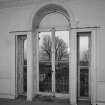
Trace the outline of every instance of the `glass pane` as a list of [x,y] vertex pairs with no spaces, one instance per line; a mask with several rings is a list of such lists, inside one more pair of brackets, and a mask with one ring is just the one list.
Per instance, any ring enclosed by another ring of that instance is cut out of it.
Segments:
[[52,88],[51,90],[52,85],[52,81],[51,68],[51,45],[52,47],[51,38],[51,32],[40,32],[39,35],[39,91],[44,92],[51,92]]
[[69,89],[69,50],[70,52],[69,45],[69,32],[67,31],[56,31],[55,34],[55,82],[56,84],[55,89],[57,93],[68,93]]
[[80,96],[87,97],[88,95],[88,67],[84,67],[80,68]]
[[26,93],[27,89],[27,39],[25,37],[24,44],[24,65],[23,69],[24,67],[23,76],[24,80],[23,78],[24,84],[24,90]]
[[79,79],[79,84],[80,82],[79,87],[79,96],[82,97],[88,97],[89,91],[89,66],[88,68],[89,64],[89,38],[90,32],[80,32],[79,35],[79,41],[78,39],[79,43],[78,42],[79,46],[77,47],[79,47],[78,52],[79,58],[78,63],[79,61],[79,72],[78,70],[79,75],[78,73]]
[[80,53],[79,51],[80,57],[80,65],[83,66],[88,66],[88,49],[89,45],[88,42],[89,44],[88,40],[89,42],[88,36],[81,36],[79,37],[80,39],[79,43],[80,45],[80,51],[79,49]]

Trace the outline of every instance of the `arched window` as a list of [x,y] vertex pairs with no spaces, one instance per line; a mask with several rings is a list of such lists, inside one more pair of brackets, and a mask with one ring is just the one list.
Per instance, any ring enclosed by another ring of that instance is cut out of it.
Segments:
[[53,95],[60,94],[64,95],[68,97],[69,91],[69,53],[70,49],[69,44],[69,36],[70,18],[67,11],[61,6],[54,4],[50,4],[46,6],[41,8],[36,14],[33,20],[33,26],[32,24],[33,31],[37,31],[38,34],[37,35],[38,39],[37,44],[37,59],[38,81],[38,91],[42,93],[53,94]]

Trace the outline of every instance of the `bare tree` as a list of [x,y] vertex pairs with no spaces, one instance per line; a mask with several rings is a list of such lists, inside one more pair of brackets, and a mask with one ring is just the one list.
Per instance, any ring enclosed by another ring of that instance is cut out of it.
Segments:
[[83,56],[83,60],[84,62],[88,62],[89,57],[88,56],[88,50],[86,50],[85,52],[84,50]]
[[[64,40],[56,36],[55,37],[55,59],[59,61],[60,60],[64,60],[62,59],[67,58],[68,54],[67,49],[67,45],[64,41]],[[51,54],[52,48],[51,50],[52,45],[52,41],[50,36],[46,35],[43,39],[43,43],[41,47],[41,54],[45,59],[45,57],[49,60],[51,60]]]
[[88,65],[89,61],[88,63],[89,59],[89,55],[87,54],[89,54],[88,50],[87,50],[83,52],[81,62],[80,60],[81,65]]
[[[45,35],[43,39],[43,41],[40,48],[40,59],[39,66],[40,64],[39,69],[40,75],[42,74],[43,76],[41,77],[44,77],[42,82],[41,80],[39,85],[41,86],[39,86],[41,91],[45,91],[46,88],[49,91],[51,91],[51,84],[50,86],[52,79],[52,70],[51,61],[50,63],[52,56],[52,40],[51,36]],[[57,84],[58,84],[56,90],[60,92],[64,91],[68,91],[68,87],[67,90],[62,90],[61,85],[59,85],[60,83],[60,81],[68,81],[69,73],[69,62],[64,62],[67,61],[69,59],[68,54],[67,48],[67,44],[64,41],[64,40],[56,36],[55,37],[55,61],[56,59],[55,66],[56,74],[55,76]],[[46,60],[47,62],[47,63],[45,62]],[[46,85],[47,84],[49,85]]]

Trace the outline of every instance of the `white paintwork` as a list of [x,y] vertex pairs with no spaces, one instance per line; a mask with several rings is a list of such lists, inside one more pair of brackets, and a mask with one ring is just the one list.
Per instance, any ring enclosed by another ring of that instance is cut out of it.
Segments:
[[[53,34],[51,35],[52,37],[52,43],[53,41],[52,48],[52,95],[55,95],[56,94],[55,89],[55,83],[56,85],[55,81],[56,83],[55,78],[55,46],[54,48],[55,44],[54,41],[55,43],[55,31],[62,30],[60,31],[65,30],[67,30],[69,25],[69,23],[65,16],[61,15],[63,14],[57,13],[52,13],[47,15],[41,20],[38,30],[37,28],[38,33],[39,32],[44,32],[49,31]],[[38,79],[39,77],[39,72],[37,73]],[[45,92],[44,92],[43,94],[50,94]],[[39,61],[36,62],[38,62],[37,64],[39,67]],[[39,81],[36,82],[38,82],[37,84],[39,87]],[[42,93],[40,92],[38,91],[38,93]],[[64,95],[62,94],[62,96],[66,96]],[[35,58],[38,59],[38,58],[39,57]],[[38,71],[39,71],[39,69],[37,70]]]
[[[38,45],[39,42],[37,41],[39,40],[38,37],[38,33],[37,36],[34,37],[37,37],[36,41],[37,51],[37,57],[34,59],[37,59],[37,68],[38,66],[37,70],[37,74],[36,72],[37,76],[37,94],[46,95],[52,95],[58,97],[62,96],[61,97],[61,98],[65,97],[63,98],[69,98],[69,94],[65,94],[61,93],[61,94],[55,92],[55,83],[56,85],[55,81],[56,83],[55,76],[55,47],[54,49],[55,43],[54,44],[55,40],[55,31],[59,31],[57,30],[61,31],[64,30],[62,31],[67,30],[69,31],[70,28],[68,27],[60,27],[56,26],[58,27],[49,27],[51,28],[45,27],[37,29],[37,33],[42,32],[51,32],[52,34],[51,33],[52,39],[52,43],[53,41],[52,46],[52,73],[53,71],[52,78],[52,92],[51,93],[45,92],[39,92],[39,59],[38,61],[39,58],[38,57],[39,55],[38,50],[39,52]],[[70,67],[70,65],[68,66]],[[70,68],[68,69],[70,70]]]
[[39,49],[38,51],[39,47],[38,39],[39,41],[38,32],[36,31],[32,33],[33,35],[33,67],[34,65],[33,71],[33,75],[34,81],[33,85],[34,91],[33,89],[34,96],[38,94],[39,90],[39,56],[38,58],[39,54]]
[[33,83],[33,78],[34,80],[33,76],[34,78],[33,71],[33,39],[32,41],[33,38],[32,33],[29,33],[27,36],[27,50],[28,48],[27,53],[27,99],[28,101],[32,101],[33,95],[33,85],[34,87]]
[[97,82],[97,97],[98,101],[97,99],[98,102],[101,101],[99,102],[104,101],[105,104],[105,82]]
[[98,30],[93,28],[87,29],[89,28],[85,29],[77,29],[77,32],[91,32],[90,41],[90,63],[89,67],[90,65],[89,70],[89,76],[90,74],[89,81],[90,82],[89,85],[90,85],[89,89],[90,99],[91,99],[91,103],[94,105],[96,104],[96,30]]
[[70,67],[69,76],[70,74],[69,81],[69,93],[70,97],[68,98],[70,98],[70,102],[72,105],[76,105],[77,103],[77,98],[76,100],[77,96],[77,80],[76,82],[77,78],[77,67],[76,60],[77,62],[76,55],[76,42],[77,44],[76,39],[76,30],[71,30],[70,28],[70,65],[69,63]]
[[[50,2],[46,0],[44,1],[39,0],[39,1],[32,4],[24,5],[25,6],[21,7],[20,4],[15,5],[18,7],[14,7],[10,5],[9,8],[4,9],[0,9],[0,34],[0,58],[0,74],[1,72],[5,75],[2,75],[3,78],[7,78],[10,76],[10,79],[8,79],[8,83],[10,83],[10,86],[9,84],[5,87],[5,91],[3,91],[1,92],[4,93],[6,92],[6,95],[0,94],[1,97],[7,96],[12,98],[15,94],[15,49],[14,51],[15,47],[14,38],[8,33],[11,31],[17,30],[16,31],[31,29],[32,21],[32,19],[37,10],[44,5],[51,3],[53,2],[51,1]],[[100,98],[99,98],[101,95],[102,99],[101,101],[104,101],[104,91],[102,96],[101,92],[101,88],[99,87],[105,87],[103,84],[104,81],[105,83],[105,60],[104,62],[105,54],[105,28],[104,30],[105,24],[105,1],[103,0],[70,0],[69,2],[53,1],[54,4],[54,2],[58,4],[61,4],[68,8],[67,10],[71,13],[71,9],[73,14],[74,15],[76,20],[79,21],[79,26],[100,26],[101,28],[97,30],[96,39],[96,62],[96,81],[97,81],[95,86],[98,88],[97,91],[97,92],[94,90],[96,94],[97,98],[95,99],[98,100],[100,104],[101,105]],[[2,79],[1,81],[0,88],[2,90],[2,88],[7,82],[6,83],[5,79]],[[2,87],[2,83],[4,83],[4,84]],[[7,4],[5,7],[7,6],[8,8]],[[73,36],[75,33],[74,31],[74,33]],[[7,74],[8,71],[8,76]],[[1,74],[0,77],[1,78]]]
[[105,105],[105,103],[101,102],[103,103],[100,102],[97,102],[98,105]]

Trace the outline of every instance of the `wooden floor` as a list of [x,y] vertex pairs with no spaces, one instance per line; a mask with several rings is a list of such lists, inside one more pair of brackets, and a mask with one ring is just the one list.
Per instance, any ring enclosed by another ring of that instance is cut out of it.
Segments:
[[[52,97],[36,97],[33,99],[34,100],[30,102],[26,100],[26,97],[20,97],[18,98],[13,100],[5,99],[0,99],[0,105],[70,105],[69,100],[67,99],[59,99]],[[83,101],[77,103],[79,104],[76,105],[92,105],[88,102],[81,102]]]
[[77,105],[92,105],[90,104],[92,103],[88,102],[83,101],[85,102],[82,101],[80,102],[78,102]]

